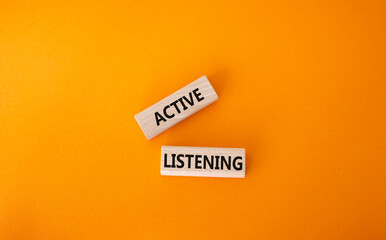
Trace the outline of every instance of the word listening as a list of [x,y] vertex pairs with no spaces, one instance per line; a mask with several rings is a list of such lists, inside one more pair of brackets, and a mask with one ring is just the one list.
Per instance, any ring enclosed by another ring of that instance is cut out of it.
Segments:
[[209,155],[211,156],[205,155],[181,154],[171,154],[171,159],[168,165],[168,154],[164,153],[164,168],[185,168],[201,169],[224,170],[225,168],[228,170],[232,170],[232,168],[235,170],[240,171],[243,169],[243,165],[242,156],[229,156]]

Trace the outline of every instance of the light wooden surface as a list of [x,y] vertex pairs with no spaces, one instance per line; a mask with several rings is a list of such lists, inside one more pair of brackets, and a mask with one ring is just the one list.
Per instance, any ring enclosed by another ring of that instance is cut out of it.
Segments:
[[178,176],[190,176],[215,177],[244,178],[246,169],[245,148],[225,148],[203,147],[164,146],[163,146],[161,147],[161,175]]
[[145,135],[148,140],[156,136],[179,122],[214,102],[219,98],[205,75],[153,105],[134,116]]

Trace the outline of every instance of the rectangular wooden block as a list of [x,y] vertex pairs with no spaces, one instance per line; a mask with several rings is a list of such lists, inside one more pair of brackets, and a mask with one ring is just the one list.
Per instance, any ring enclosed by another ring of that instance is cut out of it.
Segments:
[[218,97],[215,91],[206,77],[205,75],[167,97],[141,112],[134,116],[145,135],[148,140],[154,137],[181,121],[212,103],[216,101]]
[[162,146],[161,151],[161,175],[178,176],[191,176],[214,177],[244,178],[246,166],[245,152],[245,148],[224,148],[202,147],[193,147],[171,146]]

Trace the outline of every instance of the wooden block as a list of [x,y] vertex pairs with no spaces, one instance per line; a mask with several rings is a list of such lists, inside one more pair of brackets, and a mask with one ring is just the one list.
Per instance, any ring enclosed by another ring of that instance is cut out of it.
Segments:
[[134,116],[145,135],[148,140],[156,136],[179,122],[219,99],[215,91],[206,77],[205,75],[167,97],[141,112]]
[[161,151],[161,175],[178,176],[191,176],[214,177],[245,178],[246,163],[245,156],[245,148],[224,148],[202,147],[193,147],[171,146],[162,146]]

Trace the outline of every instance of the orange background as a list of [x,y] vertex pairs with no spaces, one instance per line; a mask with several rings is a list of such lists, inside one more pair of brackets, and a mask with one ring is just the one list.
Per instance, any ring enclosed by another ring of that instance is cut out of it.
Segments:
[[[0,5],[0,239],[309,239],[386,239],[386,110],[386,66],[385,56],[386,3],[382,1],[184,1],[2,1]],[[247,171],[245,179],[174,177],[160,177],[160,150],[162,145],[225,147],[245,147],[247,152]],[[207,75],[219,96],[218,101],[150,141],[146,140],[133,116],[154,103],[203,75]]]

